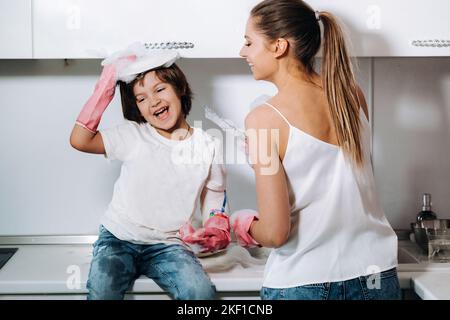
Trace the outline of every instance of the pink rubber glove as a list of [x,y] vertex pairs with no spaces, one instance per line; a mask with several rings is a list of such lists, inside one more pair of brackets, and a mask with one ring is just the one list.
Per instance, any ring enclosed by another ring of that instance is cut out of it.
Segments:
[[91,132],[96,133],[98,125],[105,110],[114,97],[117,79],[117,69],[125,67],[130,62],[136,60],[136,55],[129,55],[131,56],[120,57],[115,61],[105,65],[95,87],[94,92],[85,104],[76,121],[78,125],[82,126]]
[[184,241],[184,238],[188,236],[189,235],[193,234],[195,231],[195,230],[191,224],[190,222],[186,222],[180,229],[179,232],[180,236]]
[[198,245],[201,247],[200,253],[211,252],[226,248],[231,241],[229,219],[227,215],[222,213],[216,213],[207,220],[203,227],[196,230],[188,223],[184,224],[179,231],[183,241],[189,244]]
[[258,212],[250,209],[242,209],[244,210],[239,210],[233,213],[230,218],[231,222],[231,226],[235,234],[238,244],[244,247],[252,247],[261,246],[257,241],[253,239],[249,233],[249,231],[251,224],[254,220],[258,220]]

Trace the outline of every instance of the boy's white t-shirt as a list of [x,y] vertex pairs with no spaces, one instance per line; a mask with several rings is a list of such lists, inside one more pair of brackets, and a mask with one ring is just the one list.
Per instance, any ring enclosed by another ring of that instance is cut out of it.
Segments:
[[204,188],[215,191],[224,192],[226,184],[226,175],[223,163],[221,145],[219,139],[215,138],[198,128],[193,128],[193,134],[185,140],[178,141],[169,139],[162,136],[148,123],[140,124],[127,120],[124,124],[100,131],[104,145],[106,158],[112,160],[116,159],[123,162],[120,175],[114,186],[113,197],[101,221],[104,227],[119,239],[139,244],[166,243],[183,243],[178,236],[178,231],[185,222],[192,220],[201,193]]

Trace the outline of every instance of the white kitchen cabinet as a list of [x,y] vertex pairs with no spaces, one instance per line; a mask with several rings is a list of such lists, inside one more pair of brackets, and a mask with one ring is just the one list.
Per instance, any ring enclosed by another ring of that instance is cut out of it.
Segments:
[[31,15],[31,0],[0,0],[0,59],[9,59],[32,58],[32,38]]
[[[1,24],[8,26],[1,29],[2,48],[1,57],[31,57],[31,31],[29,14],[32,2],[33,58],[98,58],[125,47],[136,40],[152,45],[170,42],[175,42],[188,47],[179,50],[183,57],[208,58],[237,57],[242,44],[246,20],[250,10],[259,0],[210,0],[132,0],[128,1],[112,0],[60,0],[29,0],[11,1],[1,0]],[[446,0],[433,0],[425,6],[417,0],[363,0],[359,1],[347,0],[309,0],[308,3],[316,10],[328,10],[338,16],[345,25],[351,42],[352,55],[363,57],[402,56],[450,56],[450,19],[446,16],[450,11],[450,2]]]
[[193,43],[193,48],[180,49],[181,56],[204,58],[237,57],[244,40],[245,23],[250,9],[259,1],[255,0],[208,1],[202,0],[132,0],[128,1],[114,0],[59,0],[33,0],[34,58],[95,58],[102,57],[106,54],[123,48],[135,41],[152,44],[170,42]]
[[[450,56],[450,21],[449,17],[450,9],[450,0],[432,0],[426,3],[416,0],[361,0],[357,1],[351,0],[308,0],[307,2],[316,10],[328,10],[338,16],[344,23],[350,35],[353,54],[360,57],[369,56],[375,57],[386,56]],[[446,40],[447,46],[433,47],[435,40]],[[417,44],[426,46],[414,46],[412,41],[426,41]]]

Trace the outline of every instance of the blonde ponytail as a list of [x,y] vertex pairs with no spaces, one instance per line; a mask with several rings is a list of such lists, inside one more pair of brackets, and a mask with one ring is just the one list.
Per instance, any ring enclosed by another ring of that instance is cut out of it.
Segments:
[[336,19],[333,15],[327,12],[319,12],[318,16],[324,27],[323,36],[323,56],[321,73],[322,77],[323,85],[327,98],[336,132],[338,143],[343,149],[345,155],[358,167],[362,166],[364,159],[361,144],[360,131],[359,105],[355,79],[351,61],[346,46],[343,32]]

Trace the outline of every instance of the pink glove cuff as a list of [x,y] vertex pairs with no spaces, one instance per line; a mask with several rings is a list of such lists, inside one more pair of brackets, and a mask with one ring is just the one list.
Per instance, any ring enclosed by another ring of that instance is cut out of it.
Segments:
[[234,213],[233,215],[234,217],[232,227],[236,236],[239,245],[244,247],[248,247],[261,246],[249,233],[251,225],[254,220],[259,220],[257,215],[259,214],[255,211],[251,210],[241,210]]

